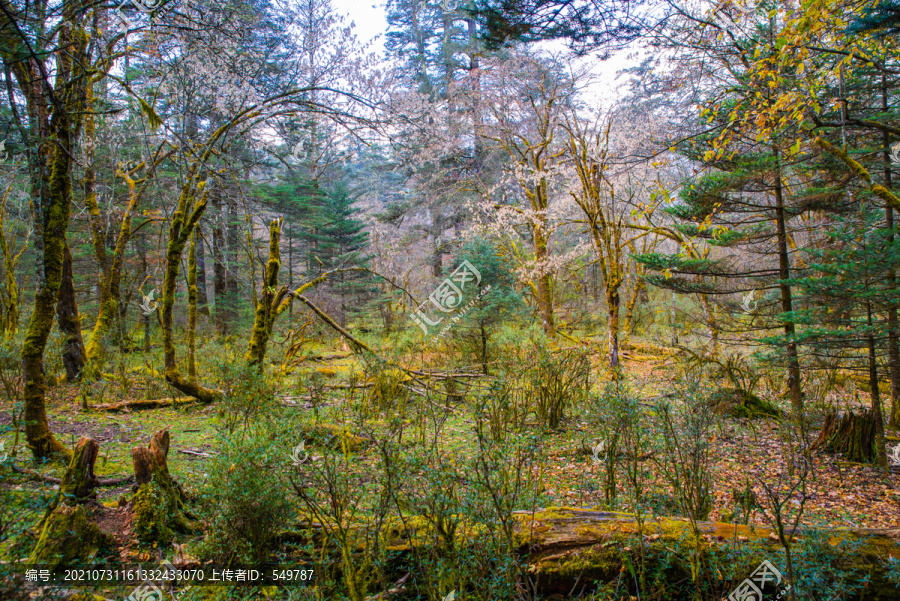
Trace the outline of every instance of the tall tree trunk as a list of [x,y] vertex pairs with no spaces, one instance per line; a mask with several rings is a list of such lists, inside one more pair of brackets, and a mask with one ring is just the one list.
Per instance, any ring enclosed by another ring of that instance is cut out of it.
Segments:
[[238,210],[237,198],[229,198],[226,200],[228,215],[225,227],[226,245],[226,287],[228,318],[232,323],[236,324],[239,313],[239,298],[240,292],[238,276],[240,237],[239,227],[242,220]]
[[254,324],[245,358],[249,366],[255,366],[262,372],[267,347],[278,305],[283,297],[285,291],[277,292],[278,280],[280,265],[280,242],[281,220],[273,220],[270,225],[270,236],[269,255],[266,267],[262,289],[256,304]]
[[[898,311],[896,306],[890,306],[888,310],[888,347],[889,369],[891,381],[891,408],[889,420],[889,426],[893,428],[900,428],[900,333],[900,323],[898,323]],[[889,149],[890,136],[886,130],[882,134],[884,174],[884,187],[892,191],[892,183],[891,160]],[[885,203],[885,219],[889,234],[888,240],[890,245],[894,243],[893,229],[895,223],[893,209],[890,204]],[[883,69],[881,82],[882,94],[882,112],[886,114],[888,110],[888,91],[887,76]],[[888,276],[888,282],[891,289],[896,289],[896,273],[891,269]]]
[[[36,174],[40,181],[33,187],[39,196],[40,206],[35,208],[35,241],[39,258],[37,287],[31,315],[22,348],[22,362],[24,381],[24,415],[26,438],[34,456],[40,458],[59,456],[68,459],[69,451],[55,439],[49,428],[45,405],[46,384],[43,357],[53,322],[53,314],[62,281],[66,232],[71,210],[70,159],[72,147],[68,123],[59,125],[56,149],[46,140],[39,153],[39,162],[46,153],[52,157],[49,176],[45,182],[42,173]],[[64,114],[60,118],[68,120]]]
[[225,257],[225,239],[222,224],[225,218],[222,208],[221,189],[216,185],[211,192],[212,204],[215,211],[215,218],[213,224],[213,252],[214,268],[213,272],[214,280],[213,287],[215,310],[215,325],[218,335],[227,335],[228,329],[228,318],[227,299]]
[[[538,303],[538,309],[541,320],[542,329],[546,335],[551,336],[555,335],[555,328],[553,306],[551,274],[547,271],[540,274],[537,281]],[[540,218],[533,228],[536,264],[540,270],[546,269],[546,264],[549,258],[548,243],[544,230],[544,219]]]
[[0,203],[0,251],[3,255],[3,263],[6,289],[6,293],[1,295],[3,303],[2,313],[2,322],[0,328],[6,340],[10,340],[14,338],[18,328],[19,316],[19,290],[15,275],[15,271],[21,252],[14,256],[13,251],[6,236],[5,223],[7,197],[13,185],[9,185]]
[[[780,157],[779,151],[776,147],[773,152],[778,165],[776,172],[776,179],[774,188],[779,268],[780,289],[783,313],[789,313],[793,311],[792,302],[792,291],[787,281],[790,277],[790,267],[787,243],[786,222],[784,206]],[[789,393],[795,418],[802,424],[803,418],[803,402],[800,381],[801,375],[797,347],[794,340],[795,328],[794,322],[788,319],[784,321],[784,331],[786,339],[786,351]]]
[[714,307],[710,301],[708,295],[704,294],[699,294],[700,298],[711,341],[712,356],[717,358],[719,354],[718,324],[716,319]]
[[60,331],[64,337],[62,358],[66,373],[66,382],[73,382],[80,379],[86,362],[86,353],[81,333],[81,327],[75,294],[73,275],[72,258],[68,244],[65,244],[63,254],[62,278],[56,308],[58,324]]
[[634,276],[634,282],[626,302],[626,312],[624,326],[625,335],[630,335],[634,334],[636,324],[634,315],[638,300],[646,290],[646,285],[643,278],[636,274]]
[[619,328],[620,296],[619,289],[622,279],[616,272],[610,272],[612,278],[607,282],[606,291],[606,295],[608,315],[608,356],[610,372],[614,379],[618,376],[619,364]]
[[[204,387],[183,377],[177,366],[173,330],[173,313],[176,287],[183,252],[196,224],[199,220],[207,206],[208,194],[207,182],[196,182],[196,172],[199,167],[199,161],[194,166],[187,182],[182,189],[177,209],[173,215],[169,229],[164,278],[160,306],[163,336],[165,375],[166,381],[180,391],[204,402],[210,402],[221,398],[221,392]],[[202,195],[196,200],[197,193]]]
[[191,234],[189,253],[187,278],[189,313],[188,322],[188,376],[191,383],[196,382],[196,328],[198,295],[197,290],[197,254],[196,250],[197,246],[196,242],[198,233],[196,227]]
[[195,233],[197,237],[196,252],[196,273],[197,305],[199,314],[208,316],[210,314],[206,278],[205,249],[204,237],[202,233],[201,224],[197,223]]
[[873,325],[871,302],[866,302],[868,332],[867,336],[869,381],[871,389],[871,401],[875,424],[877,453],[877,463],[881,468],[886,470],[888,466],[887,460],[884,425],[878,378],[876,352],[874,335],[872,331]]

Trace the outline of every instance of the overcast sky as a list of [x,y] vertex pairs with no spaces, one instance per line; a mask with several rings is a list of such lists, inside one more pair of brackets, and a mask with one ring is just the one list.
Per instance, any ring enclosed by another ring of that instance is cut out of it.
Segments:
[[331,0],[336,12],[346,14],[356,25],[356,32],[360,42],[367,42],[376,36],[381,35],[382,37],[371,50],[380,54],[383,49],[383,35],[387,27],[384,2],[380,0]]

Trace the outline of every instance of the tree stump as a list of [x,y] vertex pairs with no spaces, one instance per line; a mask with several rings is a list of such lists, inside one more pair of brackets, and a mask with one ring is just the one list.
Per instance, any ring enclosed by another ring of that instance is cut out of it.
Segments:
[[57,497],[37,527],[41,532],[38,542],[27,563],[38,563],[54,572],[58,567],[91,561],[99,550],[109,539],[92,520],[94,491],[97,480],[94,474],[94,466],[99,450],[99,443],[83,436],[76,446],[71,461],[62,479]]
[[131,502],[135,535],[141,542],[160,542],[168,544],[172,541],[175,531],[186,532],[192,531],[193,527],[184,508],[184,491],[170,476],[167,464],[170,437],[168,431],[164,430],[153,435],[148,447],[136,447],[132,449],[133,466],[136,483],[136,491]]
[[830,453],[842,453],[848,461],[862,463],[873,463],[877,457],[877,440],[874,414],[870,411],[866,410],[858,416],[851,411],[841,416],[833,412],[827,414],[823,427],[812,448],[820,448]]

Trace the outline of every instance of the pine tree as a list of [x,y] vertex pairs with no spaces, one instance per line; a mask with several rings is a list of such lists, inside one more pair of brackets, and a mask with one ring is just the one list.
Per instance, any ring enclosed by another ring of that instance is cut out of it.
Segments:
[[363,302],[370,300],[377,291],[370,274],[362,270],[368,268],[370,257],[364,252],[368,246],[369,233],[365,229],[365,223],[358,218],[360,211],[355,205],[358,197],[342,182],[337,182],[320,198],[314,224],[303,236],[308,246],[307,252],[311,266],[317,265],[321,271],[343,268],[360,268],[360,271],[341,271],[330,277],[324,287],[327,292],[337,297],[339,322],[344,326],[347,315],[358,312]]
[[[826,249],[812,249],[806,252],[810,275],[789,282],[796,288],[804,308],[793,312],[788,318],[803,327],[795,338],[797,344],[807,347],[815,354],[841,359],[844,364],[863,363],[868,374],[875,425],[878,463],[883,467],[887,465],[882,407],[879,388],[878,363],[886,355],[888,339],[888,309],[900,303],[900,291],[888,275],[900,268],[900,239],[896,228],[883,228],[878,216],[871,208],[854,220],[842,219],[828,231],[829,245]],[[770,344],[781,344],[781,339],[769,339]]]

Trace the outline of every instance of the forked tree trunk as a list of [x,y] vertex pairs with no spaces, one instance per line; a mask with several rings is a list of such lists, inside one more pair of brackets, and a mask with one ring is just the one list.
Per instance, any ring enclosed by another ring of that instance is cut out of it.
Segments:
[[248,365],[256,366],[261,372],[268,342],[279,306],[286,295],[288,289],[275,290],[278,286],[278,277],[280,266],[280,242],[281,224],[280,220],[273,220],[270,225],[270,235],[269,254],[261,292],[255,308],[255,318],[252,332],[245,358]]

